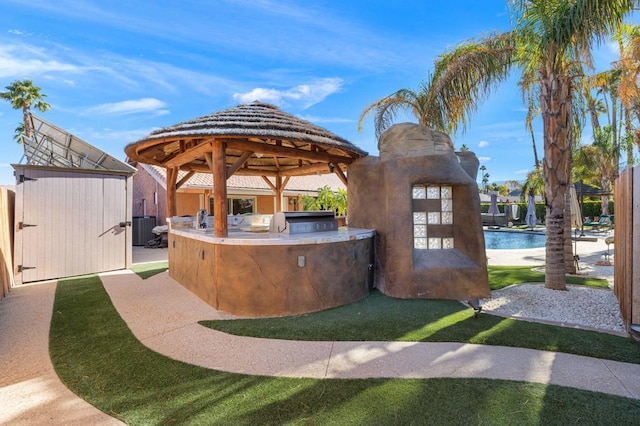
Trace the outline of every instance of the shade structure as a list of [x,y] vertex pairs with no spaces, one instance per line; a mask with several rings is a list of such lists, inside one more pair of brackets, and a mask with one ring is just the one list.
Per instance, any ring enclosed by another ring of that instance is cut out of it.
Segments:
[[226,180],[234,174],[261,176],[267,181],[276,195],[276,209],[281,210],[282,193],[290,177],[313,174],[334,173],[347,185],[346,171],[348,164],[368,154],[346,140],[323,128],[284,112],[275,106],[259,102],[245,104],[154,131],[149,136],[126,146],[125,151],[129,159],[143,163],[165,167],[167,171],[167,218],[176,214],[176,191],[189,177],[177,180],[179,170],[186,171],[188,177],[197,172],[207,172],[213,175],[215,234],[218,238],[227,236]]
[[154,131],[146,137],[126,146],[125,151],[130,159],[144,163],[167,167],[177,167],[182,170],[210,172],[205,153],[211,152],[211,143],[225,143],[226,166],[232,168],[232,174],[267,176],[287,176],[334,172],[338,168],[343,169],[354,160],[368,154],[346,140],[323,128],[284,112],[275,106],[259,102],[244,104]]
[[528,226],[532,228],[536,227],[537,219],[535,209],[535,201],[534,196],[530,194],[529,196],[528,194],[528,200],[527,213],[525,217],[525,221],[527,225]]

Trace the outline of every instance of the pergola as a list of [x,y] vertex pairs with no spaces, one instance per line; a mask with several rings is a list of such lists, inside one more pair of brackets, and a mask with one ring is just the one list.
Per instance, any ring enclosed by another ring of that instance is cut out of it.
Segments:
[[[258,102],[245,104],[154,131],[149,136],[126,146],[124,150],[130,159],[144,163],[165,167],[167,172],[167,217],[175,216],[176,212],[176,192],[195,172],[211,172],[213,177],[214,211],[214,233],[216,237],[228,237],[226,179],[235,174],[262,176],[276,195],[276,211],[282,210],[282,194],[291,176],[330,173],[334,173],[347,185],[346,168],[351,162],[368,154],[348,141],[323,128],[284,112],[272,105]],[[184,170],[188,173],[177,182],[178,170]]]

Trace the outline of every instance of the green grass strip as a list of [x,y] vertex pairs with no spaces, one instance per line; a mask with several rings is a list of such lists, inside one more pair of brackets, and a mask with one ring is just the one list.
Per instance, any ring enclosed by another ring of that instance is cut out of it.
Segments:
[[[545,276],[543,272],[534,271],[535,266],[488,266],[489,285],[491,290],[498,290],[511,285],[524,283],[537,282],[545,282]],[[608,288],[608,282],[604,279],[591,277],[567,276],[566,281],[568,284],[581,285],[598,288]]]
[[[202,325],[235,335],[292,340],[341,341],[406,341],[429,342],[457,342],[518,347],[567,353],[640,364],[640,346],[628,338],[597,332],[503,318],[485,313],[473,320],[472,310],[456,301],[390,298],[375,291],[359,302],[320,312],[296,316],[270,319],[202,321]],[[489,268],[490,286],[492,290],[503,288],[509,285],[527,282],[544,282],[544,274],[533,271],[531,267],[494,266]],[[569,283],[599,287],[608,287],[606,280],[584,277],[568,277]]]
[[143,279],[146,279],[163,272],[168,270],[168,261],[160,261],[158,262],[152,262],[148,263],[136,264],[132,265],[130,269]]
[[111,303],[99,279],[94,276],[60,281],[57,288],[50,334],[50,354],[56,371],[64,383],[81,397],[105,412],[133,425],[183,424],[230,425],[417,425],[424,424],[547,425],[586,424],[615,425],[636,423],[640,414],[640,401],[609,395],[558,386],[485,379],[358,379],[352,380],[275,378],[227,373],[193,366],[167,358],[148,349],[136,340]]

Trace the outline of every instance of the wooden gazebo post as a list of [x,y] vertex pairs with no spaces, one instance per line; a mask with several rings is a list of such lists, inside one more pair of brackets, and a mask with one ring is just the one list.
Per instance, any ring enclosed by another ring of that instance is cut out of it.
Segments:
[[228,237],[228,228],[227,217],[228,213],[227,200],[227,182],[225,144],[218,140],[214,140],[213,145],[211,166],[211,170],[213,177],[214,207],[214,233],[215,237]]
[[166,217],[170,218],[176,215],[177,209],[176,194],[177,188],[176,181],[177,183],[178,171],[180,169],[173,167],[167,167],[166,171],[167,173],[167,196]]

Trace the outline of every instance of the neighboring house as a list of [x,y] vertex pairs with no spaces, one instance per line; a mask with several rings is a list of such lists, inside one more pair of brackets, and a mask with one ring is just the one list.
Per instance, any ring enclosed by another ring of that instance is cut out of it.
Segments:
[[[139,171],[133,176],[133,216],[155,216],[157,225],[166,224],[166,168],[134,162],[130,164]],[[233,175],[227,180],[228,204],[228,214],[274,214],[276,202],[274,193],[264,177],[254,176]],[[195,173],[177,191],[178,216],[190,215],[194,216],[198,210],[204,209],[213,215],[213,182],[211,173]],[[300,199],[303,195],[316,196],[318,189],[327,186],[334,191],[347,188],[335,174],[322,174],[320,175],[294,176],[290,178],[283,193],[285,210],[290,211],[301,210]],[[178,182],[186,175],[186,171],[179,171]]]

